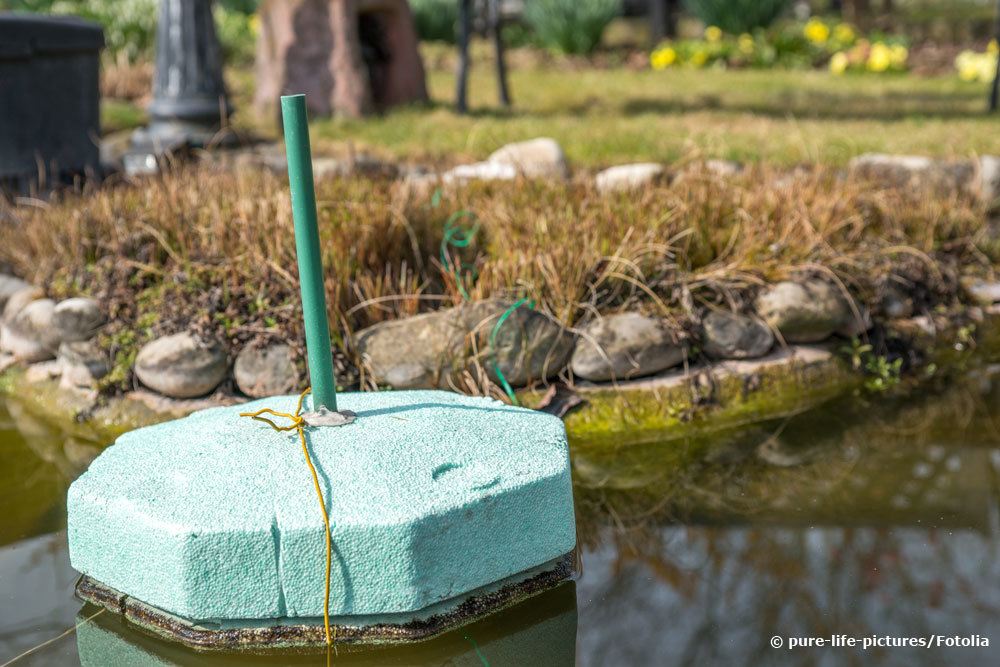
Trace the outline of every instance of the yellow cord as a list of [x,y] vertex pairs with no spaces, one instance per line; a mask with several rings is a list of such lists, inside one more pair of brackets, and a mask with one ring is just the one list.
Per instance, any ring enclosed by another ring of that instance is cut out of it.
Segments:
[[[269,408],[265,408],[253,413],[240,413],[240,417],[249,417],[255,420],[264,422],[280,433],[297,430],[305,460],[311,473],[324,522],[326,537],[326,567],[324,613],[324,627],[327,646],[331,646],[333,642],[329,617],[329,605],[331,582],[332,554],[332,544],[330,524],[317,473],[308,451],[305,435],[305,421],[301,414],[305,398],[310,392],[312,388],[308,388],[300,395],[295,414],[278,412]],[[263,416],[265,414],[287,419],[291,422],[288,426],[280,426],[273,421]]]

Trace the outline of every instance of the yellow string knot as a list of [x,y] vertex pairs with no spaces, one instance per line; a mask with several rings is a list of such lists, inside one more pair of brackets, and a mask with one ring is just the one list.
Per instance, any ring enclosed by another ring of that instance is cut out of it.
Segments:
[[[332,542],[330,524],[325,501],[322,494],[317,472],[309,454],[305,436],[306,421],[301,414],[305,398],[310,392],[312,388],[307,388],[299,397],[295,414],[279,412],[269,408],[264,408],[255,412],[240,413],[240,417],[247,417],[267,424],[276,431],[281,432],[297,431],[305,460],[310,470],[320,507],[325,528],[326,548],[326,567],[324,613],[324,627],[327,646],[332,646],[333,638],[329,617],[329,606],[331,582],[332,552]],[[281,426],[264,416],[265,414],[289,420],[290,424],[286,426]]]

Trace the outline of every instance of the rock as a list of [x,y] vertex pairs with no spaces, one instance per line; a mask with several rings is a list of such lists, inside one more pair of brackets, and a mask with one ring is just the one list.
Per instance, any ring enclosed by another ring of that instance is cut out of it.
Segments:
[[[262,117],[277,116],[276,105],[280,95],[306,93],[310,115],[322,116],[338,114],[354,117],[374,110],[428,100],[425,75],[411,9],[406,0],[381,0],[364,12],[366,29],[358,32],[359,8],[357,3],[339,3],[326,0],[262,0],[257,10],[260,28],[257,46],[255,81],[255,104]],[[369,53],[378,59],[377,75],[373,77],[366,64]]]
[[[39,299],[31,301],[17,311],[10,319],[6,319],[0,330],[0,349],[12,354],[19,360],[29,362],[37,362],[53,359],[59,344],[59,336],[54,327],[53,322],[55,303],[50,299]],[[13,296],[8,303],[8,309],[13,305],[13,301],[28,290],[23,290]]]
[[[443,184],[442,176],[434,173],[427,174],[411,174],[403,177],[393,185],[393,197],[394,201],[403,201],[409,198],[416,198],[421,199],[428,198],[434,193],[437,188]],[[452,183],[456,182],[453,178]]]
[[103,351],[92,341],[73,341],[62,343],[59,348],[58,357],[62,372],[62,379],[61,384],[65,386],[91,388],[110,371],[110,362],[107,354]]
[[518,172],[513,166],[506,164],[486,162],[480,162],[466,165],[460,165],[445,172],[441,177],[441,181],[445,184],[460,184],[475,181],[507,181],[514,180],[517,176]]
[[48,360],[29,365],[25,372],[25,380],[30,383],[37,383],[52,380],[60,377],[61,373],[61,366],[57,360]]
[[623,313],[604,317],[588,325],[580,338],[572,355],[571,368],[576,376],[593,381],[623,380],[654,374],[681,363],[686,355],[686,348],[677,341],[661,320],[636,313]]
[[912,298],[899,289],[889,284],[883,291],[882,295],[879,302],[879,310],[886,318],[893,319],[907,318],[912,316],[914,311],[914,306]]
[[0,314],[4,310],[9,299],[16,293],[26,288],[31,288],[30,284],[18,278],[0,273]]
[[355,338],[355,346],[375,382],[401,388],[449,387],[466,367],[468,350],[479,350],[480,361],[494,381],[500,380],[493,367],[494,361],[511,386],[520,386],[556,375],[564,368],[572,349],[573,335],[540,313],[527,308],[519,308],[508,317],[496,335],[496,350],[492,347],[490,337],[495,324],[510,305],[507,301],[491,300],[377,324],[360,331]]
[[[313,156],[312,167],[315,181],[352,176],[394,178],[399,175],[399,166],[367,154],[359,154],[349,158],[340,158],[325,156]],[[237,168],[243,166],[264,168],[280,175],[287,174],[287,158],[282,145],[274,145],[246,152],[236,157],[233,162]]]
[[25,306],[33,301],[41,299],[45,296],[42,289],[36,286],[28,285],[11,294],[6,301],[3,312],[3,321],[11,321]]
[[248,346],[239,353],[234,364],[234,374],[237,386],[247,396],[258,398],[286,394],[298,388],[300,380],[292,348],[285,344],[276,344],[263,347]]
[[702,327],[702,341],[706,354],[717,359],[749,359],[764,356],[770,351],[774,343],[774,335],[770,328],[760,318],[728,312],[712,311],[703,318]]
[[488,162],[497,165],[507,165],[513,167],[517,173],[530,178],[536,178],[565,179],[569,177],[569,166],[563,151],[559,144],[551,138],[538,138],[530,140],[506,145],[489,155]]
[[977,174],[979,170],[977,165],[971,161],[943,161],[920,156],[873,154],[864,154],[851,160],[848,169],[852,175],[889,187],[925,189],[945,194],[957,192],[971,192],[979,188]]
[[655,163],[636,163],[616,166],[606,169],[597,174],[595,178],[595,186],[598,191],[604,193],[640,189],[659,182],[665,179],[666,171],[663,165]]
[[146,345],[139,351],[135,361],[135,373],[139,380],[149,388],[171,398],[192,398],[206,395],[215,389],[225,378],[228,364],[225,352],[216,344],[203,342],[187,332],[156,339]]
[[495,326],[512,305],[509,301],[494,299],[489,301],[467,304],[461,308],[461,316],[468,331],[476,337],[478,350],[491,381],[500,382],[499,371],[511,386],[524,386],[536,381],[546,380],[559,374],[568,364],[574,348],[575,336],[556,321],[531,308],[523,306],[511,312],[494,335]]
[[104,322],[104,317],[97,302],[88,298],[69,298],[57,304],[54,311],[53,322],[61,341],[68,342],[84,341],[93,337]]
[[371,178],[395,178],[399,172],[398,167],[393,163],[380,160],[374,157],[362,154],[356,156],[352,159],[342,159],[327,157],[313,159],[313,168],[315,180],[321,180],[329,178],[356,176]]
[[987,155],[979,157],[978,164],[977,194],[981,201],[985,202],[991,211],[996,210],[1000,204],[1000,156]]
[[740,174],[744,168],[742,164],[736,161],[730,160],[714,159],[706,160],[703,166],[704,170],[710,174],[721,177],[730,177]]
[[446,309],[397,320],[382,322],[356,333],[354,344],[375,382],[401,389],[447,387],[449,378],[460,369],[464,348],[465,329],[457,309]]
[[809,343],[822,341],[838,330],[848,325],[853,315],[841,291],[827,282],[817,279],[811,279],[801,282],[784,281],[769,287],[756,298],[756,309],[758,314],[770,328],[778,331],[786,343]]
[[967,291],[976,302],[982,305],[990,305],[994,303],[1000,302],[1000,282],[970,281],[964,285]]
[[857,314],[852,311],[846,322],[834,332],[838,335],[847,338],[855,338],[871,330],[874,324],[870,312],[867,307],[861,305]]

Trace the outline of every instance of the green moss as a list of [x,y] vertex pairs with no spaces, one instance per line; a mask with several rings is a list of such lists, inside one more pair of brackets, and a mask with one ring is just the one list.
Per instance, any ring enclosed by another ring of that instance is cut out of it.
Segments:
[[160,422],[181,414],[159,414],[138,402],[119,397],[96,403],[82,394],[61,388],[57,381],[28,382],[23,369],[13,367],[0,375],[0,392],[11,402],[15,402],[28,414],[55,427],[66,435],[101,444],[110,444],[120,435],[136,428]]
[[809,409],[859,386],[861,378],[833,357],[807,364],[794,362],[769,366],[747,374],[724,374],[699,383],[685,382],[667,387],[619,390],[611,388],[584,393],[588,404],[566,416],[566,425],[572,441],[580,445],[666,441],[701,437],[712,432],[793,414]]

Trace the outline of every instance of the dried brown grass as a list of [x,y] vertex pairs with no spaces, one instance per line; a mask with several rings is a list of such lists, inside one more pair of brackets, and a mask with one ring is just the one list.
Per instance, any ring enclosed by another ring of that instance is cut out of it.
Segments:
[[[413,195],[396,182],[341,178],[320,183],[317,193],[328,297],[335,328],[347,334],[340,347],[349,350],[349,333],[377,322],[456,303],[463,299],[459,281],[473,300],[494,296],[524,296],[572,327],[598,313],[638,307],[681,321],[693,318],[706,303],[739,308],[759,285],[797,272],[826,273],[864,302],[874,300],[881,285],[891,279],[909,286],[929,303],[953,298],[960,266],[989,269],[984,209],[963,197],[878,189],[823,168],[789,173],[758,168],[730,181],[693,171],[672,184],[605,197],[585,183],[555,184],[528,182],[477,185],[435,197]],[[138,184],[117,184],[41,207],[22,207],[9,211],[0,227],[0,262],[59,296],[86,292],[105,300],[113,323],[108,335],[126,363],[136,345],[150,336],[192,328],[239,345],[251,340],[277,338],[300,341],[295,256],[287,182],[265,171],[187,168]],[[445,262],[440,251],[447,219],[456,211],[472,212],[479,230],[467,248],[447,247]],[[449,267],[463,266],[458,278]]]
[[117,60],[107,59],[102,63],[101,76],[101,98],[106,98],[136,102],[143,102],[151,96],[154,67],[152,62],[131,62],[123,58]]

